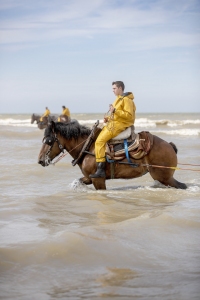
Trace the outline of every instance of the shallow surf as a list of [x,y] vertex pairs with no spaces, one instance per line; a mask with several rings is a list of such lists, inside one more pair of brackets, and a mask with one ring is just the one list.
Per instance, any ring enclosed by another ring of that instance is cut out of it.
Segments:
[[[72,158],[68,155],[55,165],[44,168],[37,164],[37,158],[42,144],[43,132],[34,125],[29,124],[29,115],[0,115],[0,140],[2,147],[0,161],[0,290],[1,299],[125,299],[167,299],[194,300],[199,299],[200,263],[200,238],[199,234],[200,224],[200,172],[185,170],[178,170],[174,173],[176,179],[187,184],[188,190],[178,190],[162,186],[159,182],[155,182],[148,174],[142,177],[131,180],[107,180],[107,191],[97,191],[91,186],[81,185],[78,180],[82,175],[78,167],[72,167],[71,162]],[[199,126],[200,114],[140,114],[136,126],[136,131],[147,130],[178,146],[178,159],[180,163],[200,164],[200,131]],[[90,127],[103,115],[93,114],[76,114],[72,117],[77,119]],[[188,169],[195,168],[191,166],[184,167]]]

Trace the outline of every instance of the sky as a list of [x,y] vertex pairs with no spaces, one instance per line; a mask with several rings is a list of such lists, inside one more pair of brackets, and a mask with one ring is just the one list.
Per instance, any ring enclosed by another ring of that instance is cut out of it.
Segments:
[[69,0],[0,0],[0,113],[43,113],[47,105],[52,113],[58,113],[62,111],[62,105],[67,106],[72,113],[104,113],[108,111],[108,107],[115,99],[112,89],[112,82],[118,80],[125,82],[125,92],[133,92],[134,100],[138,113],[149,113],[153,112],[174,113],[200,112],[200,0]]

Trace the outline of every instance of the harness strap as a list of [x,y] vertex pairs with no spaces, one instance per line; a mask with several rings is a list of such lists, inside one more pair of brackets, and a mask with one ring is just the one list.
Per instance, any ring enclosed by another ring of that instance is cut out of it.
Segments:
[[138,167],[138,164],[133,163],[130,158],[129,155],[128,148],[127,139],[124,139],[124,146],[126,157],[130,166],[134,168],[134,167]]
[[127,139],[124,139],[124,146],[126,157],[129,163],[132,163],[129,156],[128,148]]
[[109,159],[106,155],[106,159],[108,163],[110,163],[111,178],[112,179],[116,178],[115,177],[114,174],[115,176],[115,160]]

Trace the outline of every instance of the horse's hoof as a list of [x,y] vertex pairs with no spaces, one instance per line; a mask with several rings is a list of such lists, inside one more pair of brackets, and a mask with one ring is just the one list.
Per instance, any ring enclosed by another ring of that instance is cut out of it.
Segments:
[[92,184],[92,180],[91,179],[86,177],[81,177],[83,178],[79,178],[79,182],[82,184],[86,184],[87,185]]

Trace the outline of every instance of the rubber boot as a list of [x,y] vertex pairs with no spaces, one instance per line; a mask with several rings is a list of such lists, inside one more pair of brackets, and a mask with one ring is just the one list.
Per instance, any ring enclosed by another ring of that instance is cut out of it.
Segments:
[[106,177],[105,172],[105,170],[106,162],[99,162],[101,163],[97,163],[97,170],[94,174],[90,174],[89,177],[92,178],[104,178]]

